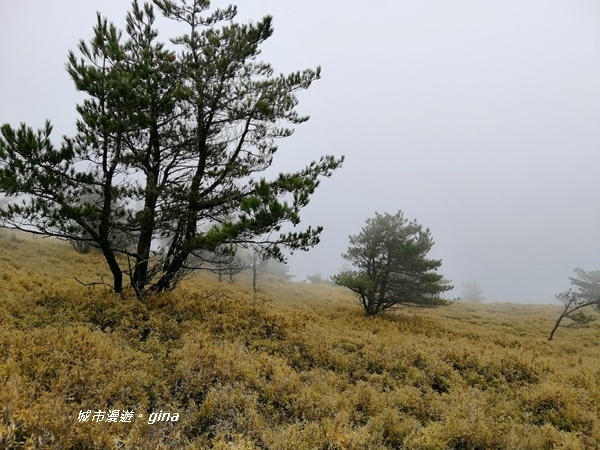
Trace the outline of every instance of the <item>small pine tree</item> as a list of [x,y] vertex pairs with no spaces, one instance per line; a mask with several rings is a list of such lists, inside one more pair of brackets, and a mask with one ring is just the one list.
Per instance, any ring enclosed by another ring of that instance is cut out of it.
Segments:
[[450,304],[448,300],[440,299],[440,293],[453,289],[436,270],[441,266],[441,260],[426,259],[427,255],[434,243],[429,229],[425,229],[415,221],[407,221],[401,211],[394,215],[376,213],[375,218],[367,219],[366,224],[358,235],[350,236],[350,246],[346,254],[341,256],[358,269],[345,271],[333,277],[334,282],[351,290],[357,295],[367,315],[372,316],[399,305],[410,305],[424,307],[429,307]]

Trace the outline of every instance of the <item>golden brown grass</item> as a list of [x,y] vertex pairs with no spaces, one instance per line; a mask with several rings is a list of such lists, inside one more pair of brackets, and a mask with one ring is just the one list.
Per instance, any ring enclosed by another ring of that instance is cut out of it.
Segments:
[[[206,275],[190,279],[177,291],[140,302],[130,295],[123,299],[98,286],[87,288],[73,280],[97,281],[108,273],[99,254],[78,255],[67,243],[3,231],[0,240],[0,448],[103,449],[107,448],[326,449],[591,449],[600,447],[600,396],[600,326],[579,330],[560,330],[554,342],[545,340],[559,308],[542,306],[459,303],[435,310],[403,310],[375,318],[366,318],[352,296],[342,288],[261,279],[261,291],[255,300],[248,281],[239,276],[233,285]],[[85,410],[135,410],[137,418],[131,423],[78,423],[78,411]],[[178,412],[180,421],[147,423],[150,412]]]

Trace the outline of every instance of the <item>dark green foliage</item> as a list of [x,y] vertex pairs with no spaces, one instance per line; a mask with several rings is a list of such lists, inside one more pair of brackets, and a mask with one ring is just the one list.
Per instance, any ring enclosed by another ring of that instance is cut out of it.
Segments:
[[[307,250],[318,243],[322,227],[282,233],[282,224],[299,225],[301,209],[307,205],[321,177],[329,177],[344,159],[327,155],[294,173],[283,173],[271,180],[255,176],[272,165],[277,148],[276,140],[293,134],[293,126],[309,119],[298,114],[296,92],[306,89],[320,77],[320,67],[277,76],[270,64],[256,60],[263,42],[273,34],[270,15],[249,24],[235,24],[236,7],[209,11],[210,1],[198,0],[187,2],[155,0],[153,5],[133,2],[124,33],[99,15],[91,42],[79,42],[79,56],[70,51],[66,67],[77,89],[88,96],[78,107],[77,134],[56,148],[50,140],[51,124],[37,132],[23,124],[17,130],[6,124],[0,129],[0,190],[12,198],[23,196],[23,203],[14,202],[0,210],[2,224],[97,247],[102,251],[114,277],[114,291],[121,292],[125,273],[139,296],[172,289],[189,270],[197,269],[199,259],[211,266],[228,262],[232,246],[251,247],[261,252],[261,257],[284,261],[282,250]],[[188,31],[171,39],[171,45],[158,41],[158,31],[154,28],[155,8],[168,19],[180,22]],[[127,267],[123,268],[118,253],[127,257]]]
[[358,235],[350,236],[350,246],[343,258],[350,262],[357,270],[345,271],[333,277],[334,282],[350,289],[357,294],[367,315],[374,315],[398,305],[429,306],[446,305],[448,301],[441,299],[439,294],[454,288],[445,282],[443,276],[435,272],[441,265],[441,260],[426,259],[426,255],[434,244],[429,229],[425,229],[415,221],[409,222],[400,210],[396,215],[376,213],[375,218],[367,219],[366,224]]

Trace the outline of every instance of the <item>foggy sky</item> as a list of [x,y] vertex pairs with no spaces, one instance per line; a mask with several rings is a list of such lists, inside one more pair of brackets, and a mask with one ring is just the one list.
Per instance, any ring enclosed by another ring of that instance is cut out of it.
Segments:
[[[299,112],[312,116],[291,138],[280,141],[274,165],[280,171],[296,170],[323,154],[347,155],[344,167],[322,182],[302,216],[302,225],[323,225],[325,229],[320,246],[291,256],[290,263],[298,281],[316,272],[328,277],[340,270],[350,234],[356,234],[373,213],[402,211],[430,229],[436,242],[430,256],[444,260],[440,272],[457,286],[451,295],[460,295],[462,281],[478,280],[488,301],[553,302],[553,295],[568,288],[573,268],[600,269],[600,14],[600,3],[594,0],[495,0],[404,0],[365,2],[341,0],[289,2],[278,0],[238,1],[239,21],[256,20],[269,13],[274,16],[275,35],[264,45],[262,57],[282,73],[322,65],[322,78],[300,96]],[[68,50],[75,49],[79,38],[90,39],[97,10],[122,27],[129,3],[123,0],[69,1],[4,0],[0,2],[0,121],[42,128],[45,118],[54,122],[54,138],[75,133],[75,103],[81,100],[64,68]],[[165,41],[176,32],[163,26]]]

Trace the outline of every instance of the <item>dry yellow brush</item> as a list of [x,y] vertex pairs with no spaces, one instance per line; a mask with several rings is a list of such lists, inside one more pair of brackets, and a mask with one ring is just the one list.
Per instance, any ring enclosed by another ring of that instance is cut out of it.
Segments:
[[[266,449],[592,449],[600,447],[600,328],[595,325],[583,330],[566,330],[551,344],[545,338],[558,309],[548,306],[461,304],[430,311],[403,310],[380,318],[366,318],[351,296],[339,288],[262,279],[259,301],[254,300],[248,281],[240,278],[231,284],[203,276],[189,281],[179,291],[140,302],[133,297],[122,299],[97,286],[88,289],[73,280],[98,281],[105,273],[98,254],[79,255],[65,243],[3,232],[0,239],[0,448],[103,449],[117,448],[142,449]],[[132,421],[78,421],[79,411],[134,411]],[[167,414],[178,414],[178,420],[163,420]]]

